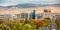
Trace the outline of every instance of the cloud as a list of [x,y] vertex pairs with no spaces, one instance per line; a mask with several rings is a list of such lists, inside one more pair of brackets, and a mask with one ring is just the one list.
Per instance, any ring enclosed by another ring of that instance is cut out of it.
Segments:
[[24,3],[22,4],[26,3],[30,3],[41,4],[60,4],[60,0],[0,0],[0,6],[7,6],[14,5],[21,4]]
[[20,0],[1,0],[0,2],[0,6],[4,6],[15,5],[20,3]]

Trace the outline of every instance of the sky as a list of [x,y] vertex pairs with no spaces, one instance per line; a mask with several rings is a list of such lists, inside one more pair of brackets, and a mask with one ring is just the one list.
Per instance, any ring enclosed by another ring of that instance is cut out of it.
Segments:
[[20,4],[32,3],[35,4],[45,4],[43,5],[48,4],[60,4],[60,0],[0,0],[0,6],[10,6]]

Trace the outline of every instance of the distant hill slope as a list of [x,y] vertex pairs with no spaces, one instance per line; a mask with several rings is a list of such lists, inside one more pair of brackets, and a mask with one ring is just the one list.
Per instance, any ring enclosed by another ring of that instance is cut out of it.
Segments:
[[51,6],[55,6],[60,7],[60,4],[56,4],[48,5],[47,3],[47,5],[35,4],[17,4],[19,5],[7,6],[0,6],[0,7],[5,8],[17,7],[20,8],[29,8],[40,7]]

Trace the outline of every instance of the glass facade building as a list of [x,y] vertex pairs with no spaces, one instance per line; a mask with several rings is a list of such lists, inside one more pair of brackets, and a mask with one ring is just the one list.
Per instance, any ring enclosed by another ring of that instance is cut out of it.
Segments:
[[30,18],[33,19],[35,19],[35,10],[33,10],[30,14]]

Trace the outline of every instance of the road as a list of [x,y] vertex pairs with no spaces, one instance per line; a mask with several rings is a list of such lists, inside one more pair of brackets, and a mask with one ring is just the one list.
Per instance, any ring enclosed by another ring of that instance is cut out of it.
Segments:
[[[56,26],[55,19],[56,19],[56,17],[54,17],[52,18],[52,24],[51,24],[51,27],[49,28],[48,27],[44,27],[43,30],[56,30],[57,27],[57,25]],[[51,28],[51,29],[50,28]]]
[[56,30],[57,26],[55,22],[56,18],[57,17],[53,17],[52,19],[52,23],[51,30]]

